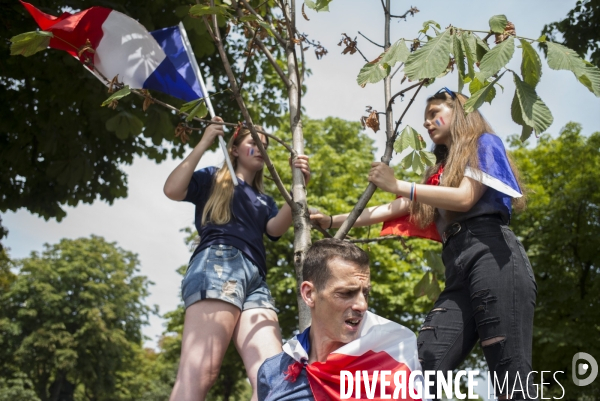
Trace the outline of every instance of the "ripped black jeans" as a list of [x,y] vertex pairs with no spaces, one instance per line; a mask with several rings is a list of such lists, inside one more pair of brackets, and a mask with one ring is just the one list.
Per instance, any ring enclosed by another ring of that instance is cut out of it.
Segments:
[[[528,381],[531,398],[536,396],[533,374],[527,377],[531,370],[533,318],[537,289],[532,269],[523,247],[512,231],[496,216],[482,216],[463,222],[461,231],[448,239],[443,250],[442,257],[445,267],[446,286],[422,325],[418,335],[419,356],[424,370],[448,371],[456,369],[471,351],[478,339],[481,343],[491,376],[496,372],[500,385],[508,377],[508,385],[501,389],[496,386],[496,396],[509,395],[519,377],[524,389],[522,393],[518,382],[511,399],[529,399],[526,386]],[[435,388],[429,391],[435,396]]]

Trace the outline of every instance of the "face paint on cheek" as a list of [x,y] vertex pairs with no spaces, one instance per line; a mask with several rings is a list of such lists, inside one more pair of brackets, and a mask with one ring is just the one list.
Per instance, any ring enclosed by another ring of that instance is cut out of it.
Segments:
[[443,119],[443,117],[438,118],[440,119],[435,120],[436,125],[439,127],[443,125],[445,125],[445,123]]
[[249,156],[253,156],[254,154],[254,148],[249,148],[247,154]]

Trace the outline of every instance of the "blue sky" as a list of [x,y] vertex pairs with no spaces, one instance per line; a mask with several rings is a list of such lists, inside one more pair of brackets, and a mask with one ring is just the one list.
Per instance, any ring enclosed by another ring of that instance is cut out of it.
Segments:
[[[161,313],[173,310],[179,302],[180,277],[175,273],[178,267],[187,263],[190,253],[183,241],[184,235],[180,230],[193,225],[193,205],[170,201],[162,193],[163,182],[180,160],[169,160],[159,165],[138,157],[132,165],[122,167],[128,175],[129,195],[111,205],[98,201],[93,204],[66,208],[67,216],[62,222],[46,221],[23,210],[2,215],[3,225],[10,230],[4,242],[13,258],[27,257],[32,251],[42,251],[44,243],[56,243],[62,238],[88,237],[93,233],[140,255],[141,273],[154,282],[148,302],[159,305]],[[297,14],[299,30],[308,34],[310,39],[320,41],[330,53],[318,61],[309,49],[306,61],[313,74],[306,80],[308,90],[302,101],[307,116],[314,118],[336,117],[356,121],[362,116],[367,105],[383,111],[383,85],[378,84],[360,88],[354,80],[365,61],[358,55],[340,55],[342,48],[337,46],[343,32],[354,38],[361,32],[376,42],[383,43],[383,17],[380,0],[335,0],[331,4],[329,13],[317,13],[307,9],[309,22]],[[515,24],[517,34],[531,38],[538,38],[544,24],[563,18],[575,4],[575,0],[482,1],[466,0],[432,0],[410,3],[393,0],[392,14],[401,14],[413,5],[422,11],[409,19],[392,22],[392,42],[401,37],[413,39],[424,21],[433,19],[445,27],[451,24],[460,28],[487,30],[489,17],[503,13]],[[585,135],[600,129],[596,123],[600,100],[579,84],[570,72],[550,70],[544,62],[542,78],[537,90],[554,115],[554,122],[548,131],[555,136],[568,121],[581,122]],[[510,105],[514,91],[511,77],[507,73],[500,83],[506,88],[491,105],[485,104],[481,110],[499,135],[503,138],[520,132],[520,127],[513,123],[510,116]],[[456,74],[450,74],[424,89],[404,120],[425,135],[422,125],[424,99],[445,85],[455,90],[457,84]],[[144,332],[150,339],[147,344],[153,346],[163,329],[161,318],[153,317]],[[369,59],[377,58],[381,50],[359,37],[358,46]],[[218,164],[222,161],[220,155],[210,154],[202,160],[199,167]],[[380,156],[385,135],[381,131],[376,134],[370,133],[380,148]],[[393,92],[400,89],[401,72],[394,77]],[[519,70],[520,52],[518,48],[511,68]],[[394,111],[398,117],[406,103],[397,102]]]

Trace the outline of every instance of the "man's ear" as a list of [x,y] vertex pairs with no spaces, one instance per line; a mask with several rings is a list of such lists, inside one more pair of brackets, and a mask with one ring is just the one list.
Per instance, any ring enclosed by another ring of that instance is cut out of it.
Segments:
[[309,307],[310,308],[314,308],[315,304],[316,289],[311,281],[305,281],[301,283],[300,290],[301,295],[303,300]]

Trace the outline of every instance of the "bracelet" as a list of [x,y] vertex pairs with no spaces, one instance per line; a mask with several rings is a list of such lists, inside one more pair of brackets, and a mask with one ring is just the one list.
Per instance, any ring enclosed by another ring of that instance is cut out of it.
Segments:
[[333,222],[333,218],[331,214],[330,217],[330,224],[328,228],[327,228],[328,230],[332,228]]
[[413,181],[411,184],[410,195],[409,197],[410,201],[413,201],[415,188],[415,184]]

